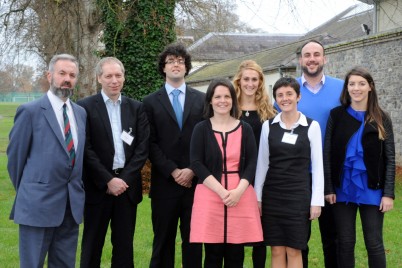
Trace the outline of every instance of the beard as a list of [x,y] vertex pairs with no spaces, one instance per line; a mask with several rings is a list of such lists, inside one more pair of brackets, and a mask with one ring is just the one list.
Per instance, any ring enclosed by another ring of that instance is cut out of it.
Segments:
[[[53,79],[52,79],[50,87],[51,92],[57,97],[65,99],[71,97],[73,94],[73,88],[71,83],[67,81],[63,82],[60,87],[55,86]],[[68,88],[63,88],[63,86],[65,86]]]
[[304,74],[306,74],[311,77],[316,77],[322,73],[323,69],[323,65],[320,65],[316,68],[318,69],[314,72],[310,72],[307,66],[302,66],[302,70]]

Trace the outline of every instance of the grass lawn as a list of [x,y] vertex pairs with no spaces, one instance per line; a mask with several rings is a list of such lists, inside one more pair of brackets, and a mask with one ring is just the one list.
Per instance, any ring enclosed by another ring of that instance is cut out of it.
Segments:
[[[8,134],[13,123],[13,119],[17,105],[0,103],[0,235],[0,266],[4,268],[14,268],[19,266],[18,253],[18,226],[8,219],[15,193],[7,173],[6,167],[7,163],[6,150],[8,142]],[[396,182],[396,197],[394,210],[386,214],[384,226],[384,237],[388,267],[396,268],[398,267],[402,268],[402,209],[401,205],[402,197],[402,172],[399,172],[398,178]],[[151,220],[150,201],[148,197],[144,195],[144,201],[138,206],[137,222],[134,243],[135,266],[141,268],[148,267],[152,249],[152,240],[153,236]],[[309,259],[310,267],[323,268],[323,259],[320,238],[317,221],[314,221],[312,225],[312,235],[309,243],[310,251]],[[361,268],[367,267],[367,254],[365,249],[359,221],[358,223],[356,253],[356,267]],[[102,257],[102,267],[110,267],[111,254],[110,233],[108,233]],[[244,267],[252,268],[251,253],[251,248],[247,246],[246,251]],[[175,267],[181,267],[180,262],[180,240],[178,235],[176,246],[176,263]],[[79,254],[77,254],[77,267],[79,267]],[[268,255],[267,263],[269,264],[270,258]],[[80,244],[77,251],[80,252]]]

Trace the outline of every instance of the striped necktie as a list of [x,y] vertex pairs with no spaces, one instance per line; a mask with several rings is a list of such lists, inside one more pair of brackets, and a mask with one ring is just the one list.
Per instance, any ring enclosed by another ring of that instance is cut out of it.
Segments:
[[67,114],[66,107],[67,107],[65,103],[63,106],[63,110],[64,128],[65,142],[67,150],[69,154],[70,158],[69,160],[72,166],[74,166],[75,160],[75,151],[73,139],[70,126],[69,118]]

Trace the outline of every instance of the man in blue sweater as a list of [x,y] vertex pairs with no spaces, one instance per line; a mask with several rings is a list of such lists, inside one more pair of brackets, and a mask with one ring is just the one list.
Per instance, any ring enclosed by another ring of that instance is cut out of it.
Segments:
[[[326,61],[324,48],[322,44],[315,40],[310,40],[301,47],[299,60],[302,70],[302,76],[297,79],[301,87],[300,89],[302,97],[298,104],[298,110],[307,116],[317,121],[320,125],[322,136],[322,141],[324,141],[326,126],[330,111],[333,108],[340,105],[339,98],[343,87],[344,81],[336,78],[325,75],[323,71]],[[336,233],[331,205],[326,202],[319,219],[319,224],[323,248],[325,267],[328,268],[337,267]],[[308,249],[302,252],[303,258],[303,267],[308,268]]]

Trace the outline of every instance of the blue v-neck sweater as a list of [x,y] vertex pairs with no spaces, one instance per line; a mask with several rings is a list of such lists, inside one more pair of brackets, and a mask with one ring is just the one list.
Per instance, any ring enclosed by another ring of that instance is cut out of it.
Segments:
[[301,99],[298,104],[298,110],[304,114],[308,117],[314,119],[319,123],[321,130],[322,137],[322,141],[324,141],[326,126],[329,115],[331,109],[340,105],[340,95],[344,84],[343,80],[328,76],[325,76],[325,83],[319,91],[318,93],[314,94],[304,86],[301,83],[301,77],[296,78],[300,85]]

